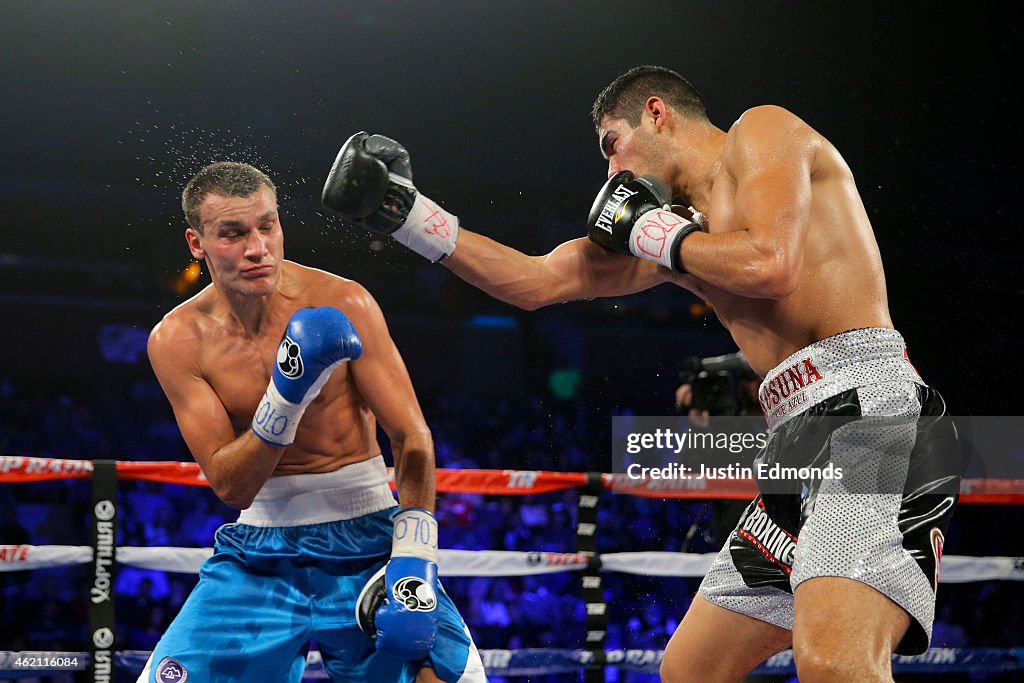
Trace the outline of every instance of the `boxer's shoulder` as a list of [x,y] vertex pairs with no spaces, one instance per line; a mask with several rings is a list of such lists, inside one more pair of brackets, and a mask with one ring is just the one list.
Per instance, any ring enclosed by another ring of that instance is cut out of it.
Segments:
[[807,123],[792,112],[778,105],[759,105],[745,110],[729,129],[728,136],[740,136],[749,135],[764,130],[776,130],[780,128],[795,127],[801,127],[811,130]]
[[285,296],[293,297],[303,306],[329,306],[337,308],[350,316],[359,316],[361,312],[378,306],[369,291],[358,282],[326,271],[292,262],[286,262],[287,283],[285,287]]
[[199,350],[204,337],[202,320],[203,316],[194,300],[184,302],[168,313],[151,329],[147,345],[147,352],[155,370],[159,373],[160,368],[175,365],[189,368],[197,375]]
[[366,291],[358,282],[318,268],[307,266],[291,261],[285,261],[283,265],[283,272],[285,276],[282,285],[283,293],[287,296],[296,296],[306,300],[319,302],[325,297],[354,296],[358,291]]
[[191,298],[181,303],[166,314],[151,330],[147,348],[151,361],[175,363],[192,369],[195,375],[203,374],[197,369],[202,365],[202,357],[223,347],[222,342],[232,335],[225,335],[225,321],[227,314],[220,296],[213,285],[209,285]]
[[187,300],[179,304],[165,315],[152,329],[150,335],[150,343],[158,342],[180,342],[195,341],[202,337],[203,319],[212,313],[215,291],[211,285]]
[[782,147],[803,147],[812,146],[823,139],[812,127],[796,115],[783,107],[772,105],[760,105],[746,110],[728,130],[722,154],[723,163],[733,162],[741,163],[749,160],[750,155],[758,155],[759,151],[770,153]]

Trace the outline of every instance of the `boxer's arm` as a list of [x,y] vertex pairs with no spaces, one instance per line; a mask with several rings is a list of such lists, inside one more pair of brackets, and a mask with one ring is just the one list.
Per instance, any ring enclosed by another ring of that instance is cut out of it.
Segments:
[[695,232],[683,239],[679,252],[683,268],[695,277],[723,290],[745,297],[779,299],[789,296],[798,285],[810,217],[811,193],[811,168],[820,139],[809,127],[792,114],[778,107],[759,107],[746,113],[736,125],[723,157],[723,170],[735,178],[734,220],[737,230],[720,233]]
[[674,277],[668,269],[607,252],[584,239],[568,241],[545,256],[529,256],[461,227],[457,216],[449,213],[420,193],[412,182],[410,153],[394,139],[360,132],[350,137],[342,147],[324,185],[321,198],[324,207],[342,218],[346,224],[387,234],[431,262],[442,261],[452,272],[496,298],[530,311],[545,305],[579,299],[626,295],[647,289],[668,280],[690,289],[692,282]]
[[182,436],[214,491],[227,505],[240,509],[248,507],[255,495],[271,475],[284,452],[284,447],[271,445],[258,437],[249,429],[237,438],[226,410],[213,389],[201,375],[196,358],[195,350],[198,340],[179,321],[166,319],[153,329],[148,341],[148,353],[152,367],[171,405]]
[[391,555],[385,567],[383,597],[373,616],[375,644],[377,651],[407,661],[422,661],[430,651],[437,633],[438,607],[437,557],[438,551],[437,523],[433,515],[435,486],[434,454],[431,436],[418,404],[407,370],[389,333],[381,310],[368,292],[359,287],[346,300],[345,309],[359,331],[365,350],[360,358],[352,362],[351,373],[356,386],[391,442],[400,509],[393,516],[393,535]]
[[441,263],[462,279],[494,297],[523,309],[533,310],[547,305],[588,298],[622,296],[646,290],[668,280],[686,287],[678,276],[654,263],[607,251],[585,238],[574,239],[560,245],[545,256],[530,256],[476,233],[461,228],[456,250]]
[[365,289],[358,287],[357,294],[346,297],[345,310],[359,331],[364,349],[362,356],[351,363],[351,372],[357,388],[388,437],[394,458],[396,486],[402,508],[421,508],[433,512],[435,500],[435,464],[432,437],[419,406],[407,369],[391,337],[382,312],[377,303]]

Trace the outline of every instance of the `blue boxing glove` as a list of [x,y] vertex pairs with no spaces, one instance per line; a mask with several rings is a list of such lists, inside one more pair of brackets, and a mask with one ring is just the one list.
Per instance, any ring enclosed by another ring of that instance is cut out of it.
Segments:
[[357,601],[357,616],[361,628],[376,635],[376,650],[406,661],[424,660],[433,645],[437,627],[438,586],[436,561],[437,553],[437,523],[432,513],[424,509],[410,508],[399,511],[394,517],[394,534],[391,558],[383,570],[383,592],[380,573],[371,578]]
[[361,341],[351,321],[339,310],[330,307],[310,308],[299,309],[291,317],[279,347],[270,383],[253,418],[251,426],[256,435],[268,443],[278,446],[287,446],[294,442],[299,421],[306,408],[316,397],[334,369],[341,363],[359,358],[362,351]]

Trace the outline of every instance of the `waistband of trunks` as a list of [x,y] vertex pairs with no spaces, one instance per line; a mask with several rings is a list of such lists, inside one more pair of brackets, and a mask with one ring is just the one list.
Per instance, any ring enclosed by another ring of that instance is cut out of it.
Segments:
[[368,460],[347,465],[329,473],[288,475],[271,477],[257,494],[251,506],[241,512],[237,523],[261,527],[282,527],[314,524],[351,519],[394,507],[398,504],[388,484],[388,477],[383,457],[379,455]]
[[904,338],[896,330],[887,328],[864,328],[845,332],[817,341],[793,354],[768,373],[759,388],[759,400],[771,430],[822,401],[852,388],[892,381],[908,381],[925,384],[908,359]]

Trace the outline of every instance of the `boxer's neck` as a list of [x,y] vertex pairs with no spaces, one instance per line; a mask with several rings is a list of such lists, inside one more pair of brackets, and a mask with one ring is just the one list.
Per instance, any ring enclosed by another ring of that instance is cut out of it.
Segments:
[[726,133],[720,129],[710,124],[697,124],[688,126],[677,138],[676,149],[678,162],[674,170],[673,188],[674,194],[686,198],[693,207],[705,212],[710,204],[710,197],[714,179],[720,167],[719,159],[725,143]]
[[268,295],[260,296],[242,295],[230,292],[222,292],[222,300],[225,305],[227,315],[235,321],[244,331],[247,336],[257,336],[263,327],[265,322],[269,320],[277,293],[276,291]]

